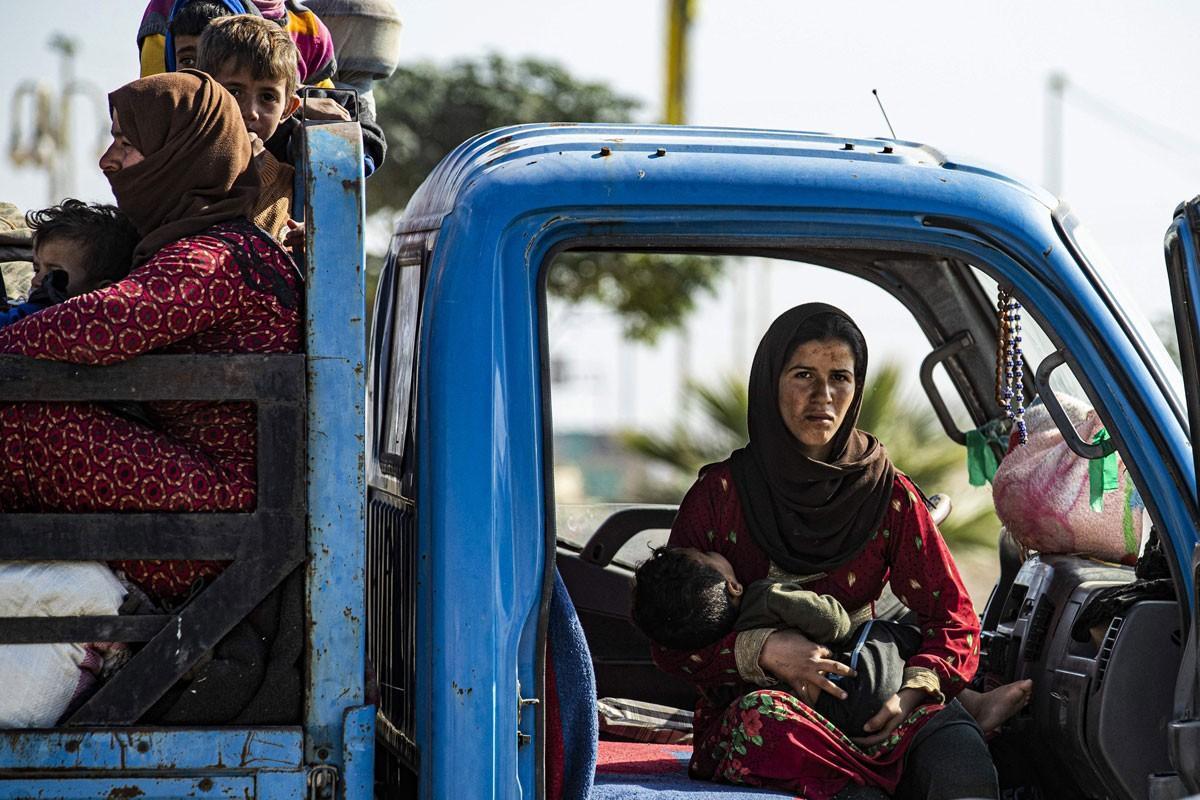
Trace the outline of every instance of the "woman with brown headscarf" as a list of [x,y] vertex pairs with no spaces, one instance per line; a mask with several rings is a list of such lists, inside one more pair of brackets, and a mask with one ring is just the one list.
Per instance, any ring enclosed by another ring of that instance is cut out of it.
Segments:
[[795,307],[777,318],[761,341],[752,366],[749,387],[749,443],[725,461],[705,468],[681,505],[668,544],[724,555],[743,585],[765,578],[800,581],[815,593],[832,595],[850,612],[855,625],[870,619],[886,582],[915,615],[923,637],[919,651],[906,662],[903,685],[858,734],[841,732],[800,699],[822,690],[841,700],[846,695],[828,676],[851,672],[826,649],[793,630],[761,629],[731,633],[711,646],[689,653],[654,647],[655,663],[699,689],[691,773],[696,778],[785,788],[808,798],[899,796],[929,798],[997,797],[996,775],[978,726],[955,698],[959,696],[986,728],[1013,714],[1028,696],[1028,682],[983,695],[964,691],[978,664],[980,625],[952,559],[914,484],[893,466],[881,442],[856,428],[867,365],[866,343],[851,319],[833,306],[815,303]]
[[[120,207],[142,235],[127,279],[70,300],[0,330],[0,352],[85,364],[112,364],[149,352],[194,353],[255,353],[300,351],[299,276],[290,259],[269,236],[247,219],[259,198],[259,178],[252,166],[251,145],[235,100],[206,74],[187,70],[134,81],[110,94],[113,143],[99,161]],[[247,403],[160,402],[146,404],[152,425],[139,424],[92,403],[13,403],[0,406],[0,511],[245,511],[255,506],[255,412]],[[221,566],[212,562],[128,562],[115,563],[154,599],[170,602],[186,595],[195,581],[215,575]]]

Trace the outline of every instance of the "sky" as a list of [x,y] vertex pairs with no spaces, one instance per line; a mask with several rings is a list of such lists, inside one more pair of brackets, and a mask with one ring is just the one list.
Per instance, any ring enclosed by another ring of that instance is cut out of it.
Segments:
[[[1200,100],[1194,90],[1194,32],[1200,28],[1200,6],[1144,0],[1121,2],[926,2],[903,8],[893,3],[818,4],[779,0],[695,0],[697,15],[691,34],[688,121],[701,124],[825,131],[842,135],[879,136],[889,133],[870,90],[878,88],[898,138],[929,143],[958,160],[981,162],[1032,183],[1044,181],[1046,85],[1056,71],[1069,80],[1063,117],[1062,195],[1090,228],[1139,306],[1151,317],[1169,311],[1161,242],[1174,206],[1200,189]],[[397,0],[404,24],[402,61],[447,62],[491,52],[556,60],[579,77],[602,81],[643,101],[638,120],[655,120],[661,108],[665,7],[656,1],[511,0],[501,4],[476,0]],[[0,104],[0,141],[8,141],[14,122],[13,92],[26,79],[59,84],[57,60],[45,45],[53,32],[62,32],[79,42],[76,72],[96,90],[95,98],[137,75],[135,32],[144,5],[136,0],[45,0],[5,5],[7,40],[0,52],[0,73],[9,76]],[[722,301],[705,311],[742,328],[723,331],[720,342],[703,339],[714,326],[693,324],[691,360],[700,372],[720,373],[745,362],[773,306],[748,299]],[[95,164],[100,119],[84,99],[74,103],[76,194],[89,199],[111,198]],[[46,202],[46,176],[17,168],[0,152],[0,198],[29,208]],[[865,331],[888,354],[914,363],[926,348],[915,333],[892,338],[884,329]],[[580,347],[578,371],[614,385],[622,367],[595,361],[596,347]],[[654,397],[613,400],[627,421],[654,420]],[[616,337],[616,326],[588,309],[576,309],[575,320],[587,330]],[[671,340],[654,351],[634,349],[638,363],[678,360],[678,341]],[[791,285],[774,270],[771,300],[788,298]]]

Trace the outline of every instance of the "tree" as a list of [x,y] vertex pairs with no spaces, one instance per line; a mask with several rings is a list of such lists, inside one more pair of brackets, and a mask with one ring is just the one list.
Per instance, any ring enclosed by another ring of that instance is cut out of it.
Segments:
[[[376,84],[377,119],[387,138],[388,154],[379,174],[367,182],[369,208],[388,217],[404,207],[424,178],[454,147],[479,132],[517,123],[571,121],[617,122],[629,120],[640,107],[640,102],[601,83],[579,80],[557,64],[531,59],[510,60],[496,53],[476,60],[459,60],[445,67],[426,62],[399,68],[390,79]],[[709,256],[570,252],[561,254],[548,279],[548,292],[574,303],[593,299],[616,311],[622,318],[627,336],[651,343],[665,330],[678,326],[694,306],[697,295],[711,290],[721,271],[721,260]]]
[[616,312],[622,320],[626,338],[652,344],[662,332],[679,327],[694,308],[697,296],[702,292],[711,293],[722,272],[723,259],[708,256],[605,252],[565,252],[557,258],[547,277],[547,289],[550,294],[573,303],[593,299]]
[[616,122],[629,120],[641,104],[634,98],[619,94],[603,84],[578,80],[558,65],[533,59],[509,60],[497,53],[475,60],[459,60],[444,68],[428,62],[398,68],[390,78],[375,85],[378,120],[389,144],[383,180],[368,181],[368,203],[375,209],[400,210],[431,170],[458,144],[483,131],[517,123],[568,121]]
[[[867,381],[858,427],[874,434],[884,443],[894,464],[929,492],[947,492],[955,502],[954,511],[939,530],[951,544],[994,546],[999,525],[988,495],[971,489],[966,482],[964,450],[944,436],[931,410],[925,405],[902,397],[900,390],[901,367],[894,363],[885,363]],[[660,502],[665,495],[678,498],[695,479],[699,467],[726,458],[731,451],[747,442],[747,381],[731,376],[713,386],[689,385],[686,390],[697,413],[696,420],[677,422],[666,435],[635,431],[622,433],[622,442],[632,451],[674,469],[673,485],[647,487],[647,498]]]

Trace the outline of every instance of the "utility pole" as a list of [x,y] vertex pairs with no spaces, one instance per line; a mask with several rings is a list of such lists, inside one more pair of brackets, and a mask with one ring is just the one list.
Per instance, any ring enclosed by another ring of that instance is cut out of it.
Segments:
[[693,0],[667,0],[667,9],[668,13],[665,82],[664,122],[668,124],[684,124],[686,117],[686,101],[688,54],[688,35],[693,13]]
[[1064,98],[1068,82],[1066,75],[1060,72],[1051,72],[1047,81],[1045,108],[1045,167],[1044,185],[1052,194],[1061,195],[1063,188],[1063,120]]
[[99,91],[90,83],[75,79],[74,62],[78,47],[75,41],[59,32],[51,36],[48,46],[59,55],[59,95],[42,82],[24,81],[17,86],[11,104],[13,122],[10,134],[9,160],[17,167],[29,166],[46,172],[48,177],[48,204],[57,204],[74,192],[74,168],[71,114],[71,102],[78,97],[86,97],[91,101],[97,118],[97,157],[104,140],[106,115]]
[[[673,125],[683,125],[686,121],[686,100],[688,57],[688,36],[693,10],[693,0],[667,0],[667,31],[663,122]],[[690,410],[689,387],[692,380],[691,357],[691,340],[685,319],[679,332],[678,353],[680,379],[679,384],[679,406],[681,414],[686,418]]]

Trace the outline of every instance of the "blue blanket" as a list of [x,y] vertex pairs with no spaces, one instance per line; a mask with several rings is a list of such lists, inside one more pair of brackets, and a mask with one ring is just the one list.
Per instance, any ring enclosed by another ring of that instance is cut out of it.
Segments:
[[596,683],[589,649],[580,623],[561,576],[556,571],[548,624],[548,647],[553,664],[559,701],[560,718],[564,752],[563,787],[563,800],[586,800],[591,791],[597,756],[598,730],[598,715],[596,703]]
[[707,800],[712,797],[721,800],[783,800],[793,795],[771,790],[704,782],[690,779],[686,773],[691,751],[689,746],[615,742],[601,742],[595,783],[592,790],[591,800]]

